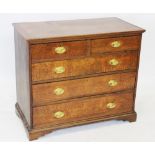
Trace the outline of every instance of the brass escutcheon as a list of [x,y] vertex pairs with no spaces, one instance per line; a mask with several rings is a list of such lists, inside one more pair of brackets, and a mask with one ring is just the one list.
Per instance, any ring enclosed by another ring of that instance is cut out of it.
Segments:
[[117,86],[118,82],[115,80],[111,80],[107,83],[110,84],[108,85],[112,87]]
[[117,48],[121,46],[121,42],[119,41],[113,41],[111,44],[112,47]]
[[110,65],[115,66],[119,64],[119,61],[115,59],[111,59],[109,62]]
[[55,73],[60,74],[65,72],[65,68],[62,66],[58,66],[60,67],[55,67],[54,70]]
[[58,111],[54,113],[54,117],[56,118],[60,118],[64,117],[65,113],[61,111]]
[[105,106],[109,109],[112,109],[116,107],[116,103],[112,102],[109,103]]
[[62,46],[63,47],[57,47],[55,48],[55,52],[58,54],[62,54],[66,52],[66,48]]
[[54,94],[58,96],[63,94],[64,93],[64,89],[60,88],[56,88],[54,91]]

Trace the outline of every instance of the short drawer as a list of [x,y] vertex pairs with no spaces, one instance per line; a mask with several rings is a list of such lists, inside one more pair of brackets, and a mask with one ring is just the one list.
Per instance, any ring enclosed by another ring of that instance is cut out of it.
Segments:
[[33,106],[37,106],[49,104],[49,102],[56,101],[73,98],[99,94],[112,92],[130,89],[134,88],[136,73],[134,72],[130,72],[132,73],[125,73],[108,75],[95,77],[86,78],[74,80],[56,82],[41,84],[37,84],[32,86],[33,98]]
[[58,124],[56,125],[62,124],[68,122],[76,121],[86,119],[93,117],[97,117],[102,116],[104,117],[112,115],[116,115],[124,113],[132,112],[133,110],[133,93],[129,92],[127,93],[121,93],[108,95],[102,96],[85,98],[76,100],[68,101],[63,103],[46,106],[37,107],[33,108],[33,125],[35,128],[38,127],[51,125]]
[[88,46],[87,45],[87,41],[76,41],[74,42],[66,42],[56,43],[38,44],[32,45],[31,44],[30,49],[32,60],[32,62],[36,62],[52,60],[56,60],[67,59],[72,58],[85,56],[89,54]]
[[136,69],[137,63],[137,52],[123,52],[120,54],[114,54],[99,56],[89,57],[81,59],[77,59],[60,61],[48,62],[32,64],[32,80],[33,82],[50,80],[62,78],[80,76],[85,76],[93,74],[100,73],[115,71],[125,70]]
[[120,51],[131,50],[138,50],[140,48],[141,36],[133,36],[131,37],[126,37],[112,38],[102,39],[92,40],[91,47],[91,52],[95,54],[96,53],[114,52]]

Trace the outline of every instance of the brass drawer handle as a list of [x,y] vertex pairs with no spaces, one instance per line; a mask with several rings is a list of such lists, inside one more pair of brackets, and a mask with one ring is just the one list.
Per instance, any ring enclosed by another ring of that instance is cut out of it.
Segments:
[[58,54],[62,54],[66,52],[66,48],[62,46],[63,47],[57,47],[55,48],[55,52]]
[[116,103],[112,102],[109,103],[105,106],[109,109],[112,109],[116,107]]
[[112,47],[117,48],[121,46],[121,42],[119,41],[113,41],[111,44]]
[[60,74],[65,72],[65,68],[62,66],[58,66],[60,67],[55,67],[54,70],[55,73]]
[[60,118],[64,117],[65,113],[61,111],[58,111],[54,113],[54,117],[59,119]]
[[58,96],[63,94],[64,93],[64,89],[60,88],[56,88],[54,91],[54,94]]
[[109,86],[113,87],[118,85],[118,82],[115,80],[111,80],[108,82]]
[[110,65],[115,66],[119,64],[119,61],[115,59],[111,59],[109,62]]

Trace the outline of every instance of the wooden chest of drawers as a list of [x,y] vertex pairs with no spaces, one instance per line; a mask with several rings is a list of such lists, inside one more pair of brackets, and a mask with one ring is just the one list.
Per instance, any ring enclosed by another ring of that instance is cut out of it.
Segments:
[[93,19],[66,21],[44,22],[19,23],[14,24],[15,32],[15,45],[16,67],[17,100],[16,109],[18,115],[22,119],[30,140],[35,139],[45,134],[57,129],[112,119],[123,120],[127,120],[131,122],[136,120],[136,114],[134,108],[140,52],[142,34],[145,30],[117,18],[107,18],[103,19]]

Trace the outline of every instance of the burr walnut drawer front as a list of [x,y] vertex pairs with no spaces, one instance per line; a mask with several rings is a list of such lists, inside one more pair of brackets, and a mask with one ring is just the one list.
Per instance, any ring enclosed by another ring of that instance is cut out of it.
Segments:
[[99,94],[112,92],[130,89],[134,88],[136,73],[134,72],[130,72],[132,73],[125,73],[108,75],[95,77],[86,78],[74,80],[56,82],[40,84],[37,84],[32,86],[33,98],[33,106],[36,106],[45,105],[52,101],[56,101],[60,100],[73,98]]
[[111,54],[106,54],[102,56],[86,57],[88,58],[79,59],[65,60],[61,61],[45,62],[32,64],[32,80],[33,82],[51,80],[61,78],[71,77],[80,76],[84,76],[99,73],[114,71],[127,70],[131,70],[136,69],[137,63],[137,52],[135,51],[133,52],[126,52]]
[[128,93],[110,94],[112,95],[85,98],[76,100],[72,100],[65,102],[62,103],[45,106],[37,107],[33,108],[33,126],[35,127],[39,127],[48,125],[53,124],[62,124],[67,122],[76,121],[84,119],[87,119],[91,117],[105,116],[122,114],[123,113],[128,113],[133,111],[133,93],[129,92]]
[[75,41],[73,42],[67,42],[53,43],[39,44],[31,45],[30,48],[31,53],[32,57],[32,62],[44,61],[51,60],[67,59],[69,58],[80,57],[88,55],[88,50],[87,41]]
[[130,37],[124,37],[112,38],[102,39],[92,40],[91,49],[92,49],[92,53],[97,53],[112,52],[128,50],[138,50],[140,46],[141,38],[141,36],[132,36]]

